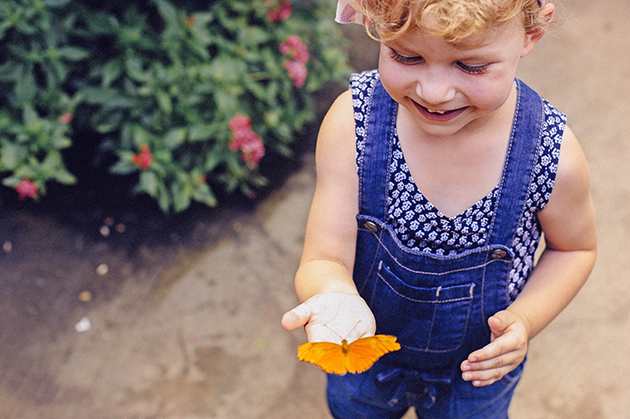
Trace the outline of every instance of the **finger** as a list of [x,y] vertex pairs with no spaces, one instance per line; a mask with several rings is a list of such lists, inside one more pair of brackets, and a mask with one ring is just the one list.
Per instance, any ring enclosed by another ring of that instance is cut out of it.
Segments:
[[471,363],[476,363],[481,362],[498,357],[504,353],[510,351],[506,351],[500,341],[495,341],[476,351],[470,354],[467,361]]
[[308,323],[311,315],[310,309],[304,303],[299,305],[290,311],[284,314],[281,321],[282,326],[287,330],[294,330],[303,326]]
[[521,352],[525,353],[527,350],[527,340],[523,334],[517,333],[507,332],[503,335],[498,337],[484,347],[470,354],[467,360],[472,363],[488,360],[499,357],[499,356],[513,352]]
[[511,365],[517,366],[524,358],[525,353],[519,350],[516,350],[485,361],[471,363],[467,360],[463,361],[461,365],[461,370],[465,372],[468,371],[484,371],[503,368],[503,367]]
[[493,338],[499,337],[505,333],[517,320],[511,312],[507,311],[500,311],[495,314],[488,319],[488,324],[492,332]]
[[493,316],[488,319],[488,324],[491,329],[493,333],[500,334],[505,330],[507,326],[504,321],[500,315],[500,313],[497,313],[497,314]]
[[494,383],[500,380],[507,374],[516,368],[517,365],[510,365],[499,368],[488,370],[473,372],[464,372],[461,377],[466,381],[470,381],[475,386],[479,387],[489,385]]

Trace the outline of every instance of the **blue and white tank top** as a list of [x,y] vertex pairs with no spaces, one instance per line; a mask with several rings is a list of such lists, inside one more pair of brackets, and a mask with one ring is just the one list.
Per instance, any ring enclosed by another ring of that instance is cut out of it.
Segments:
[[[403,244],[411,249],[438,255],[449,255],[485,246],[488,232],[499,190],[498,185],[479,201],[458,215],[450,217],[443,214],[425,198],[415,183],[407,166],[396,132],[393,139],[388,198],[388,222],[394,227],[397,237]],[[561,142],[567,117],[543,99],[544,118],[542,140],[539,145],[534,169],[535,177],[530,186],[524,214],[521,218],[512,247],[516,252],[509,278],[508,289],[510,297],[513,301],[524,285],[534,265],[534,257],[542,232],[536,213],[544,208],[548,202],[554,183],[559,159]],[[379,75],[377,69],[359,74],[352,75],[350,84],[353,98],[358,167],[363,156],[371,96]]]

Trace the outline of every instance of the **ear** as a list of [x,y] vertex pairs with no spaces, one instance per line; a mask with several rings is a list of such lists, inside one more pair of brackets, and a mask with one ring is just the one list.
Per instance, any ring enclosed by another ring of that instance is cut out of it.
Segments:
[[521,58],[529,54],[533,49],[537,42],[541,40],[547,31],[548,25],[551,21],[553,17],[555,9],[555,5],[552,3],[546,3],[539,11],[541,21],[545,22],[544,26],[532,31],[526,32],[526,36],[521,55]]

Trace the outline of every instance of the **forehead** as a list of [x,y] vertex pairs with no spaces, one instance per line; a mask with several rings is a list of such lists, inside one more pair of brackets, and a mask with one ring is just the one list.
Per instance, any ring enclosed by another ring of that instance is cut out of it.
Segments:
[[465,38],[457,43],[451,42],[445,37],[432,35],[429,31],[417,26],[410,29],[386,44],[410,47],[414,45],[421,46],[427,44],[439,44],[446,45],[450,49],[461,51],[482,49],[493,46],[502,47],[507,47],[507,41],[525,39],[525,30],[520,20],[516,17],[509,21],[486,29],[480,30]]

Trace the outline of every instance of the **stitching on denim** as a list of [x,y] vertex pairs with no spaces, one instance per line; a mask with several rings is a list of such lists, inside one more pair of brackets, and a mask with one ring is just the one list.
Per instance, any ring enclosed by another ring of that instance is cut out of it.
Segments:
[[[467,271],[477,269],[488,265],[495,262],[501,262],[508,263],[509,261],[501,259],[496,259],[488,260],[487,257],[484,263],[471,267],[461,268],[438,273],[424,271],[414,270],[403,265],[389,250],[382,241],[381,238],[372,233],[386,252],[398,266],[412,273],[439,276],[445,275],[453,273]],[[462,258],[477,253],[489,252],[490,248],[485,246],[484,248],[459,256],[456,258],[443,258],[443,260],[453,260]],[[438,260],[442,259],[437,257],[428,255],[423,255]]]
[[[378,224],[381,229],[387,229],[388,232],[398,249],[407,254],[414,256],[423,256],[435,260],[442,260],[447,261],[460,259],[463,257],[479,253],[483,253],[502,245],[487,245],[482,247],[471,249],[455,255],[438,255],[425,252],[408,248],[398,240],[395,234],[390,231],[386,224],[379,219],[361,214],[359,214],[358,217],[366,218]],[[498,247],[504,250],[508,250],[508,254],[513,257],[511,249],[505,246],[501,247]],[[508,260],[502,259],[496,259],[497,262],[509,262]],[[359,231],[368,231],[367,229],[363,229],[359,227]]]
[[[381,280],[382,282],[386,284],[388,288],[397,295],[402,298],[409,301],[416,303],[431,304],[436,304],[434,305],[440,304],[456,302],[472,300],[474,298],[472,294],[467,295],[469,296],[457,298],[445,300],[420,300],[411,298],[404,295],[397,291],[379,272],[377,275]],[[471,283],[470,286],[474,288],[474,284]]]

